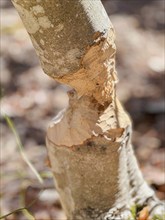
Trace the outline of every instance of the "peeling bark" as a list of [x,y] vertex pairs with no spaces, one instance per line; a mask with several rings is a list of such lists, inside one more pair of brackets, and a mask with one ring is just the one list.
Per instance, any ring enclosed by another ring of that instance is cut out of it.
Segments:
[[79,0],[75,1],[69,0],[47,0],[43,1],[39,0],[13,0],[13,3],[19,13],[28,32],[38,55],[43,69],[49,76],[60,82],[70,86],[74,89],[68,93],[70,98],[69,107],[58,114],[48,128],[46,141],[53,174],[55,178],[55,184],[57,189],[60,194],[62,205],[69,220],[112,219],[125,219],[131,216],[130,210],[131,204],[139,204],[143,205],[148,204],[153,215],[155,209],[158,214],[163,212],[162,204],[156,199],[153,192],[144,181],[136,161],[131,144],[131,135],[132,131],[131,122],[128,115],[122,107],[116,96],[116,88],[117,79],[115,67],[115,57],[116,49],[114,41],[115,37],[114,30],[102,5],[100,0]]

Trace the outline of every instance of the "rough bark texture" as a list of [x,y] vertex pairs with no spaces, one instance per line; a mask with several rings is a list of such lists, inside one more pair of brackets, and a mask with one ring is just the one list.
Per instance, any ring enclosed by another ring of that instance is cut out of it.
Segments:
[[107,219],[126,219],[132,215],[129,210],[132,204],[139,204],[143,205],[148,204],[151,214],[157,213],[162,215],[163,207],[161,203],[155,198],[154,193],[144,181],[136,161],[131,144],[131,122],[128,116],[122,107],[116,96],[115,86],[117,81],[115,66],[115,54],[116,50],[114,42],[115,37],[113,28],[103,7],[100,0],[47,0],[43,1],[39,0],[13,0],[14,5],[18,11],[24,23],[39,57],[44,70],[48,75],[62,83],[69,85],[74,89],[68,93],[70,100],[69,107],[58,114],[49,126],[47,134],[47,146],[53,172],[55,179],[56,188],[60,194],[62,204],[68,219],[74,220]]

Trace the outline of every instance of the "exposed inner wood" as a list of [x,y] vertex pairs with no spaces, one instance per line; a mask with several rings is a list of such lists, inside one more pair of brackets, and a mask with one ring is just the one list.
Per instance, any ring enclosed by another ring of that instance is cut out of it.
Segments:
[[113,142],[121,137],[126,127],[130,125],[129,117],[127,116],[116,97],[115,90],[115,86],[117,82],[117,78],[115,68],[115,53],[114,34],[113,29],[110,29],[106,38],[99,36],[92,46],[88,48],[86,53],[82,59],[81,64],[81,68],[78,72],[67,74],[57,80],[72,87],[76,90],[69,93],[70,99],[69,107],[61,118],[59,123],[53,122],[48,130],[48,138],[57,145],[67,146],[69,147],[82,144],[93,136],[101,135],[106,139]]

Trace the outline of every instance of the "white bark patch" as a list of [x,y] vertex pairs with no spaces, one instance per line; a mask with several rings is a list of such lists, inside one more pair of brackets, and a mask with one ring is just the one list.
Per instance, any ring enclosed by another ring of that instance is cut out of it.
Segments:
[[43,39],[41,39],[40,42],[44,47],[45,43]]
[[24,24],[28,32],[28,33],[33,34],[34,34],[38,31],[40,27],[37,21],[37,19],[33,14],[31,11],[29,11],[18,4],[14,2],[13,3],[21,17],[23,18]]
[[39,5],[37,5],[32,8],[35,15],[37,15],[39,13],[45,13],[45,11],[43,7]]
[[[44,8],[43,7],[39,5],[33,6],[31,10],[28,10],[24,8],[20,5],[14,2],[13,3],[21,17],[22,17],[24,24],[29,34],[35,34],[38,30],[39,32],[40,27],[44,28],[45,29],[50,28],[52,25],[48,17],[44,15],[45,16],[38,16],[39,12],[41,14],[45,14]],[[62,30],[63,26],[59,27]],[[38,17],[38,18],[35,16],[36,14]]]
[[31,36],[31,39],[34,47],[35,47],[37,55],[40,57],[41,57],[41,63],[44,62],[51,64],[50,59],[49,61],[46,57],[46,54],[47,52],[43,50],[37,42],[34,37]]
[[125,147],[127,147],[123,144],[121,144],[121,146],[119,154],[119,169],[118,167],[119,175],[118,183],[119,185],[119,192],[117,196],[116,194],[116,201],[115,206],[121,206],[126,203],[127,205],[130,198],[130,196],[128,192],[129,186],[129,181],[127,170],[127,157]]
[[74,49],[72,49],[67,52],[66,56],[66,60],[71,63],[73,62],[74,64],[75,60],[75,53],[76,55],[76,56],[80,56],[80,50],[76,48]]
[[43,17],[39,17],[38,20],[39,24],[42,28],[46,29],[51,27],[51,23],[47,16],[41,16]]
[[[108,29],[110,25],[112,28],[112,25],[110,21],[102,4],[101,5],[101,1],[94,1],[94,4],[92,4],[92,1],[86,0],[81,0],[82,4],[82,5],[84,8],[87,14],[91,15],[90,20],[91,18],[90,22],[91,22],[93,26],[94,24],[94,29],[98,30],[102,30],[102,22],[104,22],[104,27],[106,23],[107,25],[107,29]],[[95,20],[96,16],[99,22],[96,23]]]

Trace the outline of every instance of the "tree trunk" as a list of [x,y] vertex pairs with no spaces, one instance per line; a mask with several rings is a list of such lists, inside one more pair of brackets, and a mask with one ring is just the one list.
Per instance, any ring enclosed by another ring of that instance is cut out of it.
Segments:
[[131,144],[131,135],[132,131],[131,122],[127,114],[122,107],[116,96],[116,90],[115,90],[117,79],[115,68],[115,54],[116,50],[114,42],[115,37],[113,28],[100,0],[47,0],[43,1],[39,0],[12,0],[14,5],[19,13],[34,45],[35,50],[39,57],[42,67],[46,74],[60,82],[68,85],[73,88],[68,94],[70,98],[69,107],[60,112],[50,124],[47,133],[46,139],[48,152],[57,189],[60,195],[62,205],[69,220],[112,219],[125,219],[131,216],[130,208],[133,204],[148,205],[151,216],[158,214],[162,215],[163,211],[163,206],[156,198],[153,192],[144,181],[136,161]]

